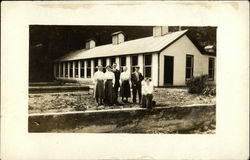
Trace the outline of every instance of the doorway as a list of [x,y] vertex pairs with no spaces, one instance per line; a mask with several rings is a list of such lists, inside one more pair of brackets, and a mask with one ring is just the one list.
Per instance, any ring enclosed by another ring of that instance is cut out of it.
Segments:
[[164,56],[164,85],[173,85],[173,78],[174,62],[174,57],[172,56]]

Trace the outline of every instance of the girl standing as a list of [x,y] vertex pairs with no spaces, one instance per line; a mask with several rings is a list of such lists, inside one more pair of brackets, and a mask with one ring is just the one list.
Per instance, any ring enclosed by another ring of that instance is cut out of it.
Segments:
[[103,70],[103,67],[101,66],[96,66],[98,67],[98,71],[94,73],[94,81],[95,85],[94,96],[96,100],[96,101],[98,104],[98,106],[103,104],[104,94],[104,74],[102,70]]
[[[131,95],[130,90],[130,85],[129,83],[130,79],[130,75],[127,71],[127,67],[125,67],[127,66],[123,67],[123,71],[120,76],[121,85],[120,92],[120,96],[122,97],[122,101],[125,103],[128,103],[128,97],[132,96]],[[124,101],[124,96],[127,99],[125,100]]]
[[113,90],[115,82],[115,76],[113,72],[112,71],[110,66],[107,66],[106,68],[106,72],[104,73],[105,81],[105,91],[104,89],[105,95],[105,103],[108,105],[113,105],[114,101],[114,90]]

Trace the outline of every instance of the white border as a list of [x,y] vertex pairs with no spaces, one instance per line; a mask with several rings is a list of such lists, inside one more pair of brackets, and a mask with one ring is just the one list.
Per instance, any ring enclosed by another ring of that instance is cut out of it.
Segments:
[[[128,1],[118,2],[112,1],[110,2],[1,2],[2,21],[1,26],[1,54],[1,100],[1,155],[2,159],[93,159],[144,159],[148,158],[159,159],[246,159],[248,155],[249,111],[248,105],[249,71],[249,2],[136,2]],[[29,134],[27,125],[28,107],[28,78],[29,24],[66,25],[162,25],[201,26],[218,26],[217,35],[217,127],[216,135],[169,135],[160,134],[154,135],[132,134]]]

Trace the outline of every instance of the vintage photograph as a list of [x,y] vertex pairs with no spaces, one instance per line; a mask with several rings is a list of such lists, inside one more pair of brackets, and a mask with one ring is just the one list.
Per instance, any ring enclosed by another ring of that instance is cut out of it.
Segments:
[[172,134],[216,134],[216,26],[122,26],[62,25],[29,25],[29,67],[28,132],[71,133],[109,133]]
[[104,1],[37,1],[9,2],[1,2],[1,130],[1,143],[0,158],[5,160],[48,159],[136,159],[140,160],[151,159],[168,159],[172,160],[193,159],[201,160],[212,159],[249,159],[249,79],[249,2],[245,1]]

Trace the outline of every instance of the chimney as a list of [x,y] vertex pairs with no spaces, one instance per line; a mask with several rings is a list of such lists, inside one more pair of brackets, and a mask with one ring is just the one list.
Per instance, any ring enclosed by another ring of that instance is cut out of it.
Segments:
[[156,26],[154,27],[153,28],[153,37],[156,37],[166,35],[168,32],[168,26]]
[[122,43],[125,41],[125,36],[124,32],[120,31],[113,33],[112,36],[112,44],[114,45]]
[[86,41],[85,46],[86,49],[90,49],[95,47],[95,45],[96,45],[94,40],[92,39],[90,39]]

